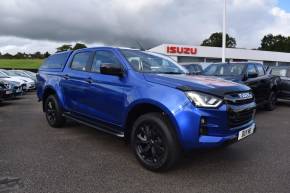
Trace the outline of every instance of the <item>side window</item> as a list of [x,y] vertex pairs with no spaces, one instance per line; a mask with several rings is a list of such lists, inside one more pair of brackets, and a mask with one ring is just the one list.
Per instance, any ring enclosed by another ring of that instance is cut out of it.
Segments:
[[277,76],[286,77],[287,73],[287,69],[274,68],[271,70],[271,74]]
[[64,53],[60,53],[52,55],[45,60],[41,67],[41,68],[46,69],[58,69],[62,68],[65,64],[67,60],[70,55],[71,52],[66,52]]
[[196,71],[198,72],[202,72],[202,67],[198,65],[196,65]]
[[89,60],[91,53],[89,52],[83,52],[79,53],[75,55],[71,64],[71,69],[81,71],[86,71],[86,67],[89,61]]
[[206,68],[205,70],[205,74],[208,75],[215,75],[217,72],[217,67],[219,67],[215,64],[216,65],[211,65]]
[[256,68],[254,64],[249,64],[247,69],[247,73],[250,74],[252,74],[257,73]]
[[290,69],[288,69],[287,76],[288,77],[290,78]]
[[264,68],[261,64],[257,64],[256,66],[258,71],[258,76],[264,76],[265,74],[265,72]]
[[118,69],[121,65],[118,59],[113,52],[109,51],[96,51],[94,57],[92,66],[91,71],[94,72],[100,73],[100,65],[103,64],[110,64],[110,66],[114,67],[118,67]]

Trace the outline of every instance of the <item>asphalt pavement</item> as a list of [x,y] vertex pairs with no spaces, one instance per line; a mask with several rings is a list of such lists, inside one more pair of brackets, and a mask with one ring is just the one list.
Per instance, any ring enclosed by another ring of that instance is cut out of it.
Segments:
[[130,192],[134,193],[149,192],[179,193],[184,192],[193,193],[197,192],[250,193],[290,193],[290,103],[282,102],[275,111],[269,112],[260,110],[257,114],[257,132],[244,140],[225,148],[210,150],[194,151],[187,154],[182,157],[177,167],[165,173],[154,173],[143,169],[135,159],[128,145],[121,139],[95,130],[71,121],[64,128],[56,129],[49,127],[41,110],[41,103],[38,103],[33,92],[16,100],[6,101],[0,104],[0,193],[9,192],[34,193],[89,193]]

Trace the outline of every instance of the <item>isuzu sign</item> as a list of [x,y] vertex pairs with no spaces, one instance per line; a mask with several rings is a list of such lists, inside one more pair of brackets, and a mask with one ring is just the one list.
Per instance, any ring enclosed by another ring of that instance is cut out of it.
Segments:
[[196,55],[197,53],[197,48],[184,47],[174,46],[167,46],[167,50],[166,50],[168,54],[181,54],[192,55]]

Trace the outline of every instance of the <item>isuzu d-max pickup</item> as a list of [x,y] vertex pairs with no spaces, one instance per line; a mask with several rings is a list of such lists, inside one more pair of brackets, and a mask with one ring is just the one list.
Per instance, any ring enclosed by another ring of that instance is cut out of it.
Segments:
[[60,127],[64,124],[66,119],[71,119],[111,134],[125,138],[129,142],[138,161],[146,168],[154,171],[165,170],[171,167],[178,159],[181,152],[198,148],[210,148],[232,143],[241,140],[255,132],[256,126],[254,117],[256,105],[251,89],[247,86],[229,81],[203,76],[190,76],[187,70],[168,57],[155,53],[125,48],[105,47],[96,47],[58,53],[51,56],[42,64],[37,75],[37,93],[39,101],[43,101],[43,110],[49,124],[53,127]]

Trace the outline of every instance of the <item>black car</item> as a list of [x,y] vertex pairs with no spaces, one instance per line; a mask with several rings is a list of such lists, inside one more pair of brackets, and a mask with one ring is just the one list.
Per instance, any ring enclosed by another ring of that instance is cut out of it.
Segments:
[[279,85],[281,80],[279,77],[271,75],[272,74],[267,74],[265,69],[263,65],[259,63],[254,63],[246,62],[244,63],[216,63],[209,66],[204,70],[203,75],[208,76],[217,76],[224,79],[233,81],[239,83],[244,84],[252,88],[255,98],[256,102],[258,106],[265,106],[267,110],[272,110],[276,107],[277,97],[279,93]]
[[197,75],[201,74],[203,70],[201,65],[197,64],[183,64],[182,66],[186,68],[189,72],[189,73],[193,75]]
[[281,80],[279,87],[280,91],[278,97],[278,98],[283,99],[285,99],[290,100],[290,67],[271,67],[268,72],[270,74],[276,76],[278,76],[282,79]]
[[0,100],[5,99],[6,99],[10,98],[14,96],[13,89],[13,84],[10,83],[10,82],[3,80],[0,79]]
[[0,81],[0,103],[3,99],[6,91],[5,90],[5,88],[4,83],[1,83]]

